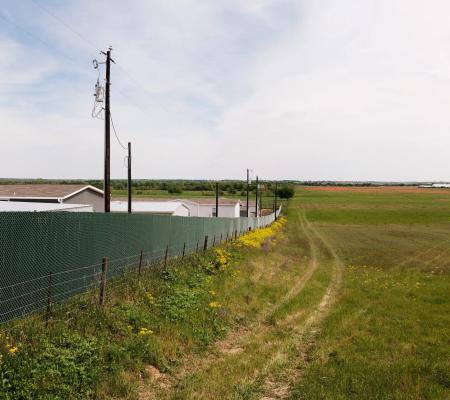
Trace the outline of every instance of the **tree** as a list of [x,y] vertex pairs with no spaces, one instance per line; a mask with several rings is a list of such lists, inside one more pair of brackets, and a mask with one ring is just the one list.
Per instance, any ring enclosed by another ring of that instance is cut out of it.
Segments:
[[277,194],[281,199],[285,199],[287,200],[293,197],[295,192],[293,187],[289,186],[284,186],[278,189],[277,190]]
[[179,185],[173,184],[174,185],[170,185],[167,190],[168,190],[168,193],[173,194],[181,194],[183,192],[183,188]]

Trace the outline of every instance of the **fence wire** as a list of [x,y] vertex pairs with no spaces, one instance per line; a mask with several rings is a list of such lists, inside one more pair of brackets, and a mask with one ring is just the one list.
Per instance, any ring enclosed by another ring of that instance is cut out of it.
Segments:
[[194,253],[240,235],[246,231],[270,225],[276,219],[274,214],[257,218],[212,218],[180,217],[134,214],[1,212],[0,217],[0,324],[47,307],[49,300],[53,303],[62,302],[75,295],[99,285],[103,258],[108,257],[108,279],[120,276],[127,270],[137,268],[140,262],[142,251],[142,265],[149,265],[175,257]]

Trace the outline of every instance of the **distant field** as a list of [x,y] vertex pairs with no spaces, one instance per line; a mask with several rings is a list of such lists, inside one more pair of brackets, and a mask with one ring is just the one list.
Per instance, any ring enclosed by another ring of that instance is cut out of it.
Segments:
[[312,352],[303,377],[295,386],[292,398],[316,398],[339,399],[357,398],[386,399],[449,399],[450,393],[450,191],[399,187],[394,188],[305,188],[297,192],[296,205],[304,210],[308,218],[336,251],[345,266],[343,285],[337,303],[326,320]]
[[[184,191],[180,194],[176,194],[170,193],[166,190],[134,190],[132,194],[134,198],[138,200],[153,199],[176,199],[203,198],[215,199],[215,192],[211,191]],[[272,208],[273,200],[273,195],[262,192],[262,204],[263,208]],[[222,198],[239,199],[244,202],[246,201],[246,195],[240,193],[234,194],[224,193],[219,196]],[[123,200],[127,198],[127,190],[112,190],[112,196],[114,200],[121,199]],[[255,201],[255,193],[250,193],[250,201]],[[279,204],[283,203],[279,198],[278,203]]]

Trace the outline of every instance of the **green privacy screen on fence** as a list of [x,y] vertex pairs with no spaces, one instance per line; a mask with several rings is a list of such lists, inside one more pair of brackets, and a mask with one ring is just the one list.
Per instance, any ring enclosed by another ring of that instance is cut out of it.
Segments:
[[52,302],[59,302],[98,284],[102,258],[109,257],[108,277],[118,276],[126,268],[137,266],[143,251],[144,262],[148,264],[163,259],[167,252],[168,257],[191,253],[203,248],[206,235],[208,247],[223,240],[256,228],[266,226],[274,221],[274,215],[257,218],[210,218],[180,217],[134,214],[71,213],[0,212],[0,323],[46,307],[49,295],[48,290],[50,285]]

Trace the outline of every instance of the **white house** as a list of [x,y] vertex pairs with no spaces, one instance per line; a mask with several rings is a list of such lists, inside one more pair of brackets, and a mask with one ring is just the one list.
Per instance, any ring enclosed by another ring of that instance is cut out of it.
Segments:
[[94,211],[99,212],[104,211],[104,204],[103,191],[90,185],[68,184],[13,184],[11,185],[0,185],[0,200],[19,202],[24,202],[62,204],[73,204],[77,205],[81,204],[90,205]]
[[[216,202],[214,198],[209,199],[178,199],[171,202],[182,202],[188,207],[190,212],[190,216],[197,217],[216,217]],[[219,211],[218,216],[225,218],[239,218],[240,214],[240,208],[241,204],[240,200],[234,199],[219,199]]]
[[[190,210],[188,206],[181,201],[175,202],[167,202],[147,201],[143,201],[139,200],[137,201],[132,201],[132,213],[149,214],[160,215],[183,216],[187,217],[190,216]],[[128,212],[128,205],[127,201],[111,201],[111,212],[124,213]]]

